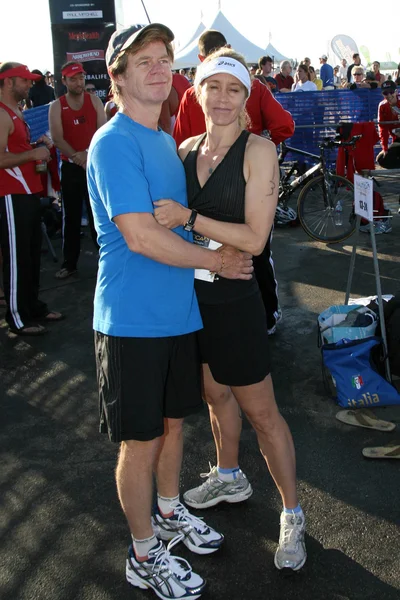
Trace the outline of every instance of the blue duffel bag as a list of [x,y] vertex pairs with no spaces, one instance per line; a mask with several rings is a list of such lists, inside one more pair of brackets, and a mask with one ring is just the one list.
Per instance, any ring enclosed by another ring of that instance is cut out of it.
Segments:
[[373,336],[365,339],[357,340],[348,340],[344,339],[339,342],[322,345],[322,354],[323,362],[330,372],[335,383],[337,396],[337,403],[344,408],[361,408],[400,404],[400,395],[394,386],[379,374],[371,358],[371,350],[382,342],[381,338]]

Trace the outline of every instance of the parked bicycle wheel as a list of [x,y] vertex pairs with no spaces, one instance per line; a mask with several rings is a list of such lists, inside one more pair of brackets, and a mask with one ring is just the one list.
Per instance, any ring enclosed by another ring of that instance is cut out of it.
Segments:
[[318,241],[329,243],[340,242],[351,236],[355,230],[356,222],[354,211],[354,196],[353,185],[343,177],[327,173],[327,182],[322,174],[309,181],[302,190],[298,199],[298,215],[301,225],[309,236]]

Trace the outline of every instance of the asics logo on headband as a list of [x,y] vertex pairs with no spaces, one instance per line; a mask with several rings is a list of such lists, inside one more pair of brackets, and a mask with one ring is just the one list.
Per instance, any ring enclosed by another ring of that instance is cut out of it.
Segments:
[[234,67],[236,66],[234,63],[226,61],[220,61],[217,63],[217,67],[218,66],[224,65]]

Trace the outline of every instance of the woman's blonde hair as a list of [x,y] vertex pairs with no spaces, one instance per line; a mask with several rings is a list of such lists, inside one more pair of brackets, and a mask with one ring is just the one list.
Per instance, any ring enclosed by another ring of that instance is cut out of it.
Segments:
[[[207,56],[203,62],[203,64],[207,63],[216,58],[222,57],[235,59],[243,65],[247,70],[248,68],[245,59],[241,54],[230,48],[224,47],[217,50],[211,54]],[[247,112],[245,106],[239,114],[239,126],[243,129],[248,129],[251,125],[251,120]],[[201,106],[201,89],[206,80],[199,84],[196,88],[196,98]],[[242,86],[245,92],[245,99],[249,98],[249,93],[246,87],[241,83]]]
[[[150,29],[146,34],[140,37],[138,41],[134,41],[125,51],[120,54],[109,68],[109,74],[113,76],[122,75],[126,71],[128,64],[128,56],[137,54],[141,50],[150,43],[160,41],[164,43],[166,47],[167,54],[172,64],[174,59],[174,53],[171,44],[168,40],[167,36],[158,30],[154,30]],[[120,86],[116,82],[112,77],[111,79],[111,87],[110,91],[112,96],[113,102],[118,106],[124,105]]]

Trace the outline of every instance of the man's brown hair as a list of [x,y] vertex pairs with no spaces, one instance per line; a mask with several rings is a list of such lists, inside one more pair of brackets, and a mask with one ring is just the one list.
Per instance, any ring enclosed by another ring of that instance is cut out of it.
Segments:
[[128,64],[128,56],[137,54],[141,50],[150,43],[160,41],[164,43],[166,48],[167,54],[172,64],[174,59],[174,54],[172,46],[167,36],[162,31],[155,29],[149,29],[144,35],[139,37],[139,40],[135,40],[126,50],[120,53],[109,68],[109,74],[112,75],[111,80],[111,94],[114,103],[119,106],[122,104],[121,89],[120,87],[113,78],[118,75],[122,75],[126,71]]
[[209,29],[205,31],[200,37],[198,43],[198,47],[200,55],[206,57],[215,51],[227,45],[226,39],[222,33],[216,30]]
[[263,56],[259,59],[258,64],[258,65],[261,70],[263,66],[268,62],[271,62],[269,63],[273,64],[273,59],[269,56]]

